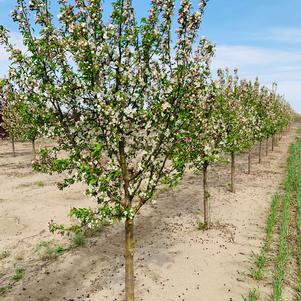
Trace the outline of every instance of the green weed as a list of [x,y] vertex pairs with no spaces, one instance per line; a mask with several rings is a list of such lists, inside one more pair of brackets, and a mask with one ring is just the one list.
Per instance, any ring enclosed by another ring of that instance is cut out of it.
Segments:
[[257,268],[251,267],[250,270],[250,274],[251,278],[255,279],[256,280],[262,280],[264,277],[264,269],[262,268]]
[[260,296],[260,294],[258,290],[256,289],[252,289],[252,291],[251,289],[246,297],[243,297],[243,301],[255,301],[259,300]]
[[0,288],[0,296],[3,296],[7,294],[10,288],[9,286],[3,286],[1,287]]
[[196,222],[196,226],[198,230],[204,230],[206,227],[205,223],[198,219]]
[[49,240],[51,241],[41,241],[36,247],[36,251],[43,260],[45,260],[55,258],[61,254],[69,248],[60,244],[59,244],[53,240]]
[[23,259],[23,256],[19,255],[15,257],[15,260],[20,261],[24,260]]
[[0,253],[0,260],[2,260],[8,257],[9,257],[10,253],[9,251],[5,250],[1,252]]
[[71,240],[72,240],[72,244],[75,246],[83,246],[85,243],[85,239],[84,235],[80,232],[75,232],[77,233],[74,233]]
[[39,181],[35,183],[37,184],[36,185],[39,187],[44,187],[45,185],[43,181]]
[[21,280],[23,276],[24,270],[25,272],[25,269],[20,267],[18,267],[15,269],[15,273],[12,277],[12,280],[17,281]]

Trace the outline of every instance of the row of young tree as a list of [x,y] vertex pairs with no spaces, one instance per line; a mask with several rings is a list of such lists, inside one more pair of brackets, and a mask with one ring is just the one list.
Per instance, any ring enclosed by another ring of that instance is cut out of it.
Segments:
[[[54,139],[55,146],[42,149],[35,166],[39,171],[65,173],[66,177],[60,188],[66,187],[80,181],[87,185],[87,194],[96,200],[98,209],[82,208],[72,210],[72,215],[80,219],[82,226],[95,227],[104,220],[117,221],[123,220],[125,224],[125,301],[134,301],[134,219],[143,206],[152,200],[159,184],[176,185],[183,176],[185,169],[192,167],[204,173],[204,223],[208,229],[210,225],[209,196],[207,179],[208,167],[226,154],[231,154],[231,191],[235,193],[234,176],[236,154],[282,131],[292,121],[292,111],[284,99],[276,93],[275,87],[271,90],[261,86],[258,81],[239,80],[236,70],[232,75],[228,70],[218,72],[218,80],[211,80],[210,62],[214,54],[214,46],[206,39],[197,37],[206,2],[200,0],[198,10],[193,8],[190,0],[182,0],[175,22],[175,0],[151,0],[148,16],[140,20],[136,18],[131,0],[113,0],[110,18],[104,17],[104,6],[101,0],[58,1],[60,13],[57,19],[47,0],[17,0],[17,6],[12,15],[23,37],[24,50],[17,49],[10,41],[9,33],[4,27],[0,27],[0,42],[10,54],[10,67],[7,77],[1,81],[1,96],[5,103],[3,116],[4,124],[13,140],[21,135],[34,142],[39,135]],[[52,230],[66,231],[62,226],[52,225]]]
[[258,79],[254,82],[239,79],[236,69],[232,75],[227,69],[218,71],[218,79],[210,83],[210,95],[195,111],[195,117],[189,129],[189,143],[185,143],[183,154],[189,161],[188,165],[203,173],[204,205],[204,227],[208,229],[210,226],[210,212],[208,182],[208,167],[213,163],[225,159],[225,157],[230,156],[231,167],[230,182],[230,191],[235,193],[235,158],[237,154],[248,149],[248,173],[251,174],[251,152],[254,145],[259,144],[259,163],[261,163],[262,153],[262,144],[265,139],[266,143],[266,152],[268,152],[269,139],[271,139],[273,150],[276,140],[277,134],[281,133],[289,126],[293,119],[294,114],[290,106],[281,95],[277,94],[275,83],[271,90],[263,86],[260,86]]
[[23,102],[18,99],[18,94],[13,91],[11,86],[7,79],[1,80],[0,78],[0,102],[4,108],[0,111],[1,117],[1,121],[0,125],[4,130],[9,137],[11,141],[13,155],[16,156],[15,142],[18,140],[21,141],[30,141],[32,145],[32,151],[34,161],[36,158],[36,140],[41,136],[39,132],[38,124],[40,124],[39,120],[39,115],[32,111],[31,107],[27,103]]

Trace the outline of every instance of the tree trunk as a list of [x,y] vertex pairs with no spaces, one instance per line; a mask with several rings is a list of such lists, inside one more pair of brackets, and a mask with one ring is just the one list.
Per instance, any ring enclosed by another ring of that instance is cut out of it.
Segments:
[[268,156],[269,150],[269,139],[267,136],[266,141],[266,156]]
[[231,176],[230,191],[233,193],[235,193],[235,185],[234,180],[235,182],[235,153],[233,152],[231,152]]
[[259,164],[261,164],[262,160],[262,140],[260,140],[259,151]]
[[251,174],[251,152],[252,148],[249,148],[248,157],[248,174]]
[[208,182],[208,162],[205,162],[203,168],[203,181],[204,199],[204,221],[205,229],[209,229],[210,227],[210,205],[209,201]]
[[131,218],[127,218],[125,224],[125,289],[126,301],[134,301],[134,222]]
[[32,142],[32,148],[33,158],[35,161],[36,157],[36,150],[35,143],[35,139],[33,139]]
[[274,151],[275,142],[275,138],[273,134],[272,139],[272,151]]
[[15,139],[12,135],[11,140],[13,154],[14,158],[16,156],[15,147]]

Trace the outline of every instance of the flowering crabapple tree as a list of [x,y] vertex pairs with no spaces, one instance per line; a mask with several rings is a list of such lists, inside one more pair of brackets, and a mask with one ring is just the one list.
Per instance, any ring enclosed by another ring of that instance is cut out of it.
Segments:
[[271,94],[272,102],[272,108],[275,118],[276,119],[271,119],[272,125],[273,125],[272,129],[272,135],[273,139],[272,142],[277,143],[281,132],[292,122],[292,119],[293,113],[283,96],[279,95],[276,91],[277,90],[272,90]]
[[263,131],[266,137],[266,150],[268,153],[268,143],[269,137],[272,137],[272,150],[274,150],[275,140],[275,135],[280,132],[289,125],[292,121],[293,112],[289,104],[285,100],[285,99],[276,92],[276,84],[273,84],[273,88],[271,90],[263,86],[260,91],[260,98],[264,112],[263,115],[264,116],[263,121]]
[[41,120],[39,120],[38,107],[34,106],[33,103],[28,104],[24,102],[24,100],[22,96],[23,94],[16,90],[14,86],[10,84],[9,79],[3,79],[2,82],[0,89],[1,89],[1,97],[4,103],[3,114],[3,126],[8,132],[11,138],[12,144],[12,149],[15,156],[15,142],[16,138],[17,138],[23,141],[31,141],[32,145],[33,155],[33,159],[37,158],[36,157],[35,142],[39,135],[38,125],[41,125]]
[[22,130],[20,134],[22,140],[30,141],[32,145],[32,150],[33,160],[37,159],[36,158],[36,147],[35,143],[37,139],[38,139],[40,135],[39,126],[43,125],[43,120],[39,117],[40,115],[38,111],[39,108],[34,106],[31,104],[24,103],[20,103],[19,108],[21,116]]
[[198,97],[202,99],[201,103],[195,110],[194,118],[190,120],[189,128],[187,132],[188,136],[186,138],[188,143],[184,143],[184,148],[181,153],[183,155],[189,160],[191,167],[203,173],[203,193],[204,215],[204,228],[209,230],[211,221],[210,216],[210,197],[208,183],[208,168],[212,163],[220,160],[226,141],[226,133],[222,115],[223,109],[224,101],[221,97],[218,89],[213,81],[212,81],[206,85],[206,88],[199,89],[197,93]]
[[230,191],[235,192],[234,178],[235,170],[235,153],[239,152],[249,147],[249,163],[248,172],[251,173],[251,148],[258,140],[260,144],[259,151],[259,163],[261,163],[262,144],[262,140],[267,134],[274,135],[282,130],[291,120],[292,112],[286,101],[273,90],[271,91],[264,87],[260,88],[258,78],[254,83],[243,80],[239,80],[236,69],[233,76],[227,69],[225,71],[219,70],[217,83],[219,86],[225,102],[225,110],[222,115],[226,125],[227,139],[225,152],[231,154],[231,178]]
[[252,146],[259,141],[259,163],[261,163],[262,147],[262,141],[264,134],[262,129],[262,125],[263,119],[262,112],[264,108],[261,105],[259,95],[259,89],[260,85],[257,77],[254,83],[250,81],[244,80],[240,80],[240,87],[242,104],[247,115],[248,125],[250,128],[249,146],[248,161],[248,174],[252,173],[251,172],[251,156]]
[[243,101],[244,99],[245,89],[243,85],[240,85],[236,69],[232,76],[227,68],[224,72],[221,68],[218,72],[218,77],[217,84],[220,90],[221,96],[224,100],[224,104],[222,114],[225,125],[227,139],[225,145],[224,152],[231,155],[231,174],[230,191],[234,193],[235,191],[235,154],[250,146],[252,143],[252,125],[254,120],[252,116],[252,110],[250,110],[245,106]]
[[273,90],[269,90],[268,88],[264,87],[262,87],[261,91],[261,95],[262,99],[265,103],[265,107],[267,111],[267,114],[265,122],[265,130],[267,134],[267,137],[271,137],[272,148],[272,152],[274,150],[275,142],[274,135],[276,134],[277,130],[275,127],[276,123],[276,120],[280,117],[275,115],[275,110],[276,96],[274,92],[275,92],[274,87],[276,86],[273,86]]
[[12,147],[13,156],[16,156],[15,143],[16,139],[20,137],[21,132],[22,120],[20,112],[18,103],[12,86],[9,85],[7,79],[2,79],[0,82],[0,98],[3,105],[1,113],[2,113],[2,121],[1,125],[7,132],[10,138]]
[[254,142],[258,142],[259,140],[259,155],[258,162],[261,163],[262,159],[262,143],[263,141],[266,137],[266,133],[264,129],[264,122],[266,118],[267,115],[264,103],[263,104],[262,99],[260,93],[260,84],[258,79],[257,77],[254,83],[250,82],[249,83],[250,94],[252,95],[252,104],[250,104],[254,107],[255,125],[253,131]]
[[[256,133],[256,138],[258,138],[262,141],[264,138],[266,141],[266,155],[268,155],[269,137],[271,135],[270,130],[274,127],[271,123],[270,117],[272,112],[270,111],[272,108],[272,99],[270,99],[269,95],[270,93],[266,87],[261,87],[257,83],[258,79],[255,84],[256,94],[257,95],[256,108],[258,119],[258,124],[260,124],[261,130]],[[261,160],[261,148],[260,151],[259,164]],[[281,116],[275,116],[275,118],[279,118]],[[260,144],[260,149],[261,147],[261,142]]]
[[134,218],[143,206],[152,199],[159,183],[174,185],[184,173],[185,161],[178,156],[180,144],[188,123],[201,99],[194,95],[195,76],[202,70],[208,70],[206,59],[213,46],[205,40],[197,37],[206,1],[199,1],[199,9],[194,10],[190,0],[182,0],[178,13],[177,30],[173,32],[173,17],[175,9],[175,0],[151,0],[148,17],[137,20],[131,0],[116,0],[112,2],[112,11],[108,21],[104,21],[102,0],[79,0],[75,1],[59,0],[60,14],[57,21],[47,0],[18,0],[13,16],[23,36],[23,43],[27,51],[22,54],[10,44],[7,30],[2,28],[0,36],[11,56],[10,81],[21,93],[26,103],[40,106],[39,116],[42,121],[39,130],[49,137],[54,138],[57,143],[54,148],[41,150],[38,168],[46,172],[59,172],[68,175],[59,187],[63,188],[79,181],[86,183],[88,195],[94,198],[98,205],[96,210],[81,208],[72,210],[81,219],[82,225],[93,225],[104,219],[125,221],[125,297],[127,301],[134,301]]

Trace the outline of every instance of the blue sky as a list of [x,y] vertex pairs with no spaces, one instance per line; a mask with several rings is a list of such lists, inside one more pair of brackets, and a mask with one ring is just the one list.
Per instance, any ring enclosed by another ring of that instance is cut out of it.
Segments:
[[[297,112],[301,113],[301,20],[300,16],[301,6],[301,0],[292,0],[286,1],[278,0],[210,0],[206,9],[201,33],[216,44],[216,55],[212,66],[213,70],[222,67],[238,68],[241,77],[252,79],[258,76],[263,84],[270,86],[273,82],[277,82],[279,91],[284,94]],[[9,15],[15,4],[16,0],[0,0],[0,23],[8,27],[16,44],[20,44],[20,39],[16,27],[11,21]],[[145,14],[149,5],[149,0],[133,0],[139,17]],[[4,74],[7,67],[7,56],[0,47],[0,76]],[[107,0],[105,5],[109,6],[111,1]],[[53,4],[58,1],[52,0]],[[198,0],[194,0],[195,5]]]

